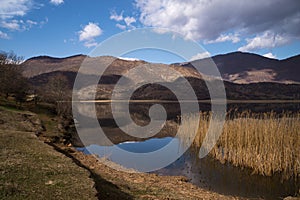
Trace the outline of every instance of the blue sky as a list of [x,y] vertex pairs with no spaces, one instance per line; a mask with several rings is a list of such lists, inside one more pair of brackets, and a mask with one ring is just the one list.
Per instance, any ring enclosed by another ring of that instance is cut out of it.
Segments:
[[[263,1],[217,0],[189,0],[185,1],[173,0],[92,0],[0,0],[0,51],[13,51],[26,59],[34,56],[43,55],[62,57],[78,54],[87,54],[101,42],[114,35],[123,31],[146,27],[160,27],[175,30],[183,34],[185,38],[195,40],[207,50],[207,54],[201,54],[194,58],[200,58],[211,55],[223,54],[234,51],[242,51],[255,53],[266,56],[281,59],[300,54],[300,0],[267,0]],[[146,51],[144,53],[138,52],[129,54],[126,56],[160,62],[175,62],[182,61],[177,57],[162,52],[163,56],[146,56],[150,53]]]

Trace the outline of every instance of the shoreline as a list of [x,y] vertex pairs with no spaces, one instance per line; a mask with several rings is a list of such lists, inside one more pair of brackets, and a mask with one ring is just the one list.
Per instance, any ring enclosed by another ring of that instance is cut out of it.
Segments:
[[[130,173],[113,169],[104,164],[103,162],[92,155],[86,155],[82,152],[78,151],[73,147],[68,144],[63,142],[62,138],[63,134],[58,128],[59,120],[58,116],[52,116],[42,113],[38,114],[15,110],[13,111],[4,110],[2,113],[10,118],[4,118],[4,126],[0,128],[1,130],[6,131],[5,126],[13,126],[17,129],[23,130],[25,125],[32,134],[38,136],[30,139],[36,141],[41,141],[41,145],[45,143],[67,160],[71,159],[78,169],[84,170],[90,174],[89,179],[93,179],[94,185],[92,189],[96,189],[98,199],[105,199],[160,199],[223,199],[227,200],[236,199],[262,199],[260,198],[251,198],[221,194],[207,189],[201,188],[189,182],[188,178],[181,176],[165,176],[147,173]],[[38,185],[43,189],[50,186],[46,185]],[[31,173],[36,173],[44,169],[37,169],[38,170]],[[76,185],[72,180],[65,180],[70,181]],[[45,129],[41,129],[44,124]],[[14,121],[19,118],[22,120]],[[57,189],[60,189],[58,184]]]
[[[178,103],[178,101],[172,100],[81,100],[77,101],[59,101],[61,102],[70,103],[68,102],[81,103],[128,103]],[[271,100],[221,100],[215,99],[217,100],[213,100],[213,103],[220,104],[226,103],[227,104],[252,104],[269,103],[273,104],[282,103],[300,103],[300,100],[279,100],[281,99],[275,100],[277,99]],[[195,103],[195,102],[207,104],[210,103],[212,103],[211,100],[200,100],[196,101],[190,100],[182,100],[179,102],[188,103]]]

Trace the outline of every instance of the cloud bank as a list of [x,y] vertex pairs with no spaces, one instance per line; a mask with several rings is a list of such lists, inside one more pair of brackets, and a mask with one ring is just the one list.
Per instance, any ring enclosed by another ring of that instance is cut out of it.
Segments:
[[239,49],[245,51],[278,46],[283,45],[294,39],[299,39],[300,35],[300,1],[296,0],[266,0],[262,1],[258,0],[249,1],[231,0],[188,0],[184,1],[178,0],[136,0],[135,4],[140,13],[140,21],[143,25],[156,27],[169,28],[181,32],[188,39],[201,40],[207,43],[223,42],[228,41],[234,43],[238,42],[243,38],[247,38],[245,46]]
[[[4,0],[0,1],[1,6],[0,7],[0,27],[4,29],[6,29],[10,31],[21,31],[28,30],[34,26],[40,25],[41,26],[46,23],[47,23],[47,20],[38,22],[29,19],[25,20],[23,20],[24,16],[33,9],[38,9],[40,5],[36,5],[33,0]],[[8,39],[9,37],[6,32],[1,31],[1,36],[0,38],[4,39]]]
[[10,19],[16,16],[23,16],[31,9],[33,5],[33,1],[31,0],[3,0],[1,1],[0,12],[0,18],[3,19]]

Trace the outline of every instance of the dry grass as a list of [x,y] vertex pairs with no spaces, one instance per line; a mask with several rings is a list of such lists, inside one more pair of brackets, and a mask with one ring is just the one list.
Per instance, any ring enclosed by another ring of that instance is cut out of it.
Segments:
[[[299,178],[300,174],[300,113],[294,114],[288,113],[284,113],[279,116],[273,112],[267,113],[256,114],[249,112],[238,113],[240,114],[232,113],[229,114],[225,123],[223,129],[223,131],[217,143],[209,154],[223,163],[228,162],[232,163],[235,166],[252,168],[255,173],[270,176],[276,173],[282,174],[284,179],[287,179],[291,177]],[[211,117],[211,113],[201,112],[200,115],[199,128],[195,139],[193,145],[197,150],[200,147],[208,129]],[[188,127],[178,136],[184,141],[189,140],[190,131]],[[196,115],[192,116],[185,116],[182,120],[188,121],[188,124],[192,124],[196,121]]]
[[85,199],[96,199],[97,190],[93,187],[94,183],[87,171],[79,167],[68,158],[57,152],[49,146],[38,140],[34,134],[30,132],[0,130],[0,199]]
[[79,167],[69,158],[57,152],[51,147],[38,139],[34,132],[41,130],[41,123],[36,114],[26,111],[20,111],[16,109],[8,109],[4,107],[0,107],[0,199],[89,199],[96,199],[97,192],[94,186],[94,182],[89,171]]

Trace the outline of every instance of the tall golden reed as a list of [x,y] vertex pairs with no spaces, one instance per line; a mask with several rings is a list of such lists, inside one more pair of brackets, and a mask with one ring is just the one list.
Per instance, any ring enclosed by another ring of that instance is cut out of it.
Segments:
[[[300,174],[300,113],[295,114],[287,113],[282,113],[280,116],[273,112],[255,114],[248,111],[237,114],[238,113],[229,113],[223,128],[223,131],[217,143],[209,155],[223,163],[225,162],[229,162],[235,166],[252,168],[254,173],[256,173],[268,176],[278,173],[282,174],[284,179],[287,179],[291,177],[299,178]],[[199,126],[195,140],[194,139],[193,147],[199,149],[205,136],[209,126],[209,122],[211,117],[211,113],[205,112],[200,112],[200,117]],[[181,129],[179,136],[182,142],[188,139],[191,132],[188,127]],[[195,115],[182,116],[182,121],[189,122],[185,124],[192,124],[197,121]]]

